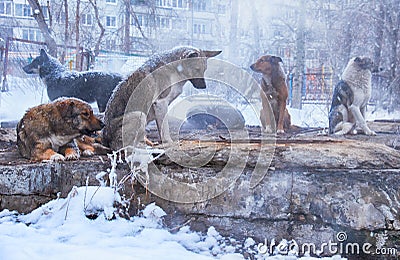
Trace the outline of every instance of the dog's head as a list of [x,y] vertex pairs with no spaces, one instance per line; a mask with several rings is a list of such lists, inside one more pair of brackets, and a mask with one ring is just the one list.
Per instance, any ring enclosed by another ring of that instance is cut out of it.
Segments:
[[363,70],[368,70],[372,71],[374,69],[374,65],[372,59],[371,59],[367,57],[355,57],[349,62],[353,62],[354,65]]
[[40,69],[43,65],[43,64],[49,60],[49,56],[48,55],[44,49],[41,49],[40,51],[40,55],[33,59],[31,63],[23,67],[24,72],[28,74],[39,74]]
[[270,55],[267,55],[260,57],[255,63],[250,66],[250,67],[253,71],[267,75],[270,75],[272,72],[274,66],[279,66],[279,62],[282,62],[282,59],[279,57]]
[[89,104],[81,100],[74,98],[62,98],[55,101],[58,110],[60,114],[63,119],[67,124],[65,127],[72,131],[78,131],[79,133],[89,135],[94,132],[100,130],[104,127],[104,123],[93,114],[93,111]]
[[190,79],[190,81],[196,89],[205,89],[206,85],[204,77],[204,74],[207,68],[207,59],[216,56],[223,51],[211,51],[201,50],[194,48],[188,47],[184,47],[186,48],[182,48],[182,53],[180,59],[185,61],[185,65],[178,69],[180,73],[187,75],[189,77],[194,77]]

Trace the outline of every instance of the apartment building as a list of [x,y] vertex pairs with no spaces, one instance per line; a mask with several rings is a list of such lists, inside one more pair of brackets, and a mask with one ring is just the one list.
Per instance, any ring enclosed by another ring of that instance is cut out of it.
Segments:
[[[115,0],[97,0],[98,20],[96,18],[96,12],[89,0],[81,0],[79,7],[79,44],[84,48],[93,48],[101,32],[98,23],[100,22],[105,30],[100,49],[110,51],[146,53],[167,49],[177,45],[192,45],[201,48],[220,48],[227,45],[229,9],[229,0],[133,0],[129,1]],[[10,37],[33,41],[43,41],[44,39],[33,16],[33,11],[26,0],[0,0],[0,38],[6,39]],[[76,20],[77,0],[68,0],[68,28],[66,34],[66,27],[67,15],[65,11],[64,1],[49,0],[51,20],[49,16],[47,1],[41,0],[42,11],[58,44],[76,45]]]
[[[36,21],[32,18],[33,12],[26,0],[0,0],[0,38],[5,39],[11,37],[29,40],[34,41],[43,41],[43,37],[38,27]],[[48,17],[48,13],[47,6],[43,5],[42,8],[44,14],[47,19]]]

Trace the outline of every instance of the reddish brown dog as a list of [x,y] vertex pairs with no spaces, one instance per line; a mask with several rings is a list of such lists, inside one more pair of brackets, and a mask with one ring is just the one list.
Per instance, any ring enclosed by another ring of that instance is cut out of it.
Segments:
[[[274,124],[277,128],[277,133],[279,134],[283,133],[290,128],[291,122],[290,114],[286,108],[286,103],[288,96],[288,90],[285,79],[285,74],[280,64],[282,61],[281,57],[266,55],[261,57],[253,64],[250,67],[253,71],[262,73],[263,77],[261,84],[262,89],[260,94],[262,102],[262,107],[260,117],[261,122],[264,129],[269,130]],[[275,123],[272,119],[268,103],[270,104],[275,118]]]
[[[93,115],[93,111],[89,104],[81,100],[74,98],[60,98],[50,103],[37,106],[28,110],[19,122],[17,126],[17,143],[19,151],[21,155],[33,161],[43,161],[76,160],[81,156],[78,148],[74,139],[83,135],[89,135],[95,131],[101,130],[104,125],[97,117]],[[87,155],[91,154],[88,151]]]

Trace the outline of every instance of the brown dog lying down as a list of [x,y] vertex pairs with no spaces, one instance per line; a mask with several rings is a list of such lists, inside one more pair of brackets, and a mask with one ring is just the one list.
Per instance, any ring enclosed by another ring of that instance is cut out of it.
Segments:
[[[279,134],[290,128],[291,124],[291,118],[286,107],[286,103],[288,96],[288,90],[285,79],[285,75],[280,63],[283,60],[279,57],[268,55],[266,55],[261,57],[253,64],[250,67],[253,71],[261,73],[263,76],[261,84],[262,89],[260,94],[262,102],[262,107],[260,115],[260,119],[264,130],[271,130],[274,122],[277,129],[277,133]],[[275,118],[275,122],[272,121],[271,113],[269,113],[268,104],[270,104]]]
[[[81,100],[74,98],[60,98],[50,103],[37,106],[28,110],[19,122],[17,126],[17,143],[19,151],[23,157],[27,158],[33,161],[44,161],[75,160],[80,158],[80,152],[75,139],[83,135],[90,135],[94,132],[102,129],[104,125],[97,117],[93,115],[93,111],[89,104]],[[88,146],[83,146],[84,141],[78,141],[84,150],[82,155],[91,155],[96,151]]]

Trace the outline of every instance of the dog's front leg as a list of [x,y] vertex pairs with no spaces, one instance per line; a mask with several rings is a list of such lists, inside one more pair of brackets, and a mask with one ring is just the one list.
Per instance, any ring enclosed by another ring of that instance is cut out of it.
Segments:
[[161,99],[156,101],[153,105],[155,114],[155,118],[160,139],[163,143],[171,143],[173,142],[171,136],[170,136],[168,120],[165,118],[168,110],[168,100],[164,99]]
[[354,117],[357,125],[360,126],[366,135],[376,135],[376,133],[370,129],[369,128],[367,125],[365,120],[359,107],[353,104],[348,108]]
[[33,150],[32,149],[31,160],[32,160],[36,162],[45,161],[64,161],[65,159],[66,158],[62,155],[54,151],[51,147],[51,143],[45,142],[38,142],[35,146]]
[[284,132],[284,128],[283,128],[285,112],[286,107],[286,103],[281,100],[279,100],[279,116],[278,120],[277,133],[279,134],[283,134]]
[[361,106],[360,111],[362,115],[362,116],[364,119],[365,120],[366,106]]
[[64,154],[65,160],[78,160],[80,157],[80,152],[78,146],[75,141],[76,140],[72,140],[71,142],[61,147],[60,148],[60,152]]
[[273,111],[271,111],[271,106],[266,95],[263,90],[261,90],[260,95],[261,95],[262,107],[260,111],[260,119],[263,129],[267,133],[273,133],[273,129],[275,129],[276,125],[275,126],[275,121],[273,118]]

